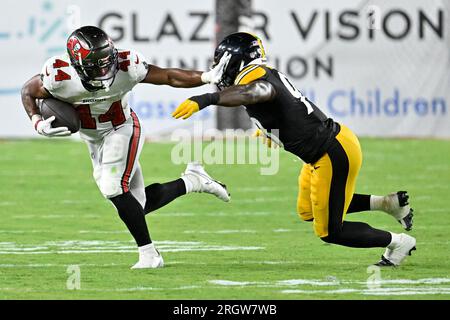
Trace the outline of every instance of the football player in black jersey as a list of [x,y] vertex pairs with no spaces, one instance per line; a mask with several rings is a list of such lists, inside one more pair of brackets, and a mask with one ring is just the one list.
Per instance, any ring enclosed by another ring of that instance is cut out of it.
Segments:
[[387,249],[378,263],[381,266],[397,266],[415,249],[416,239],[404,233],[400,234],[375,229],[365,223],[344,221],[347,213],[371,210],[382,210],[392,215],[409,231],[412,226],[412,210],[408,203],[408,194],[403,191],[382,196],[355,194],[355,185],[362,161],[362,156],[359,141],[350,129],[328,117],[295,87],[284,74],[267,66],[265,52],[260,39],[252,34],[240,32],[227,36],[218,46],[215,51],[214,62],[218,63],[224,54],[232,55],[224,69],[223,75],[218,85],[220,91],[191,97],[182,103],[173,113],[173,117],[187,119],[194,113],[210,105],[217,105],[227,107],[237,107],[243,105],[255,124],[269,138],[304,161],[299,178],[298,214],[304,221],[313,221],[315,234],[325,242],[359,248],[383,247]]

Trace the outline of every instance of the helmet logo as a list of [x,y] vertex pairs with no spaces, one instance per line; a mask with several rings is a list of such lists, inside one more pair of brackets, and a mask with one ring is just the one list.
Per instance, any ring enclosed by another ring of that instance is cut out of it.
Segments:
[[88,48],[84,48],[80,42],[79,39],[74,36],[68,40],[67,44],[67,48],[71,56],[77,60],[81,59],[82,60],[83,60],[89,55],[90,51]]

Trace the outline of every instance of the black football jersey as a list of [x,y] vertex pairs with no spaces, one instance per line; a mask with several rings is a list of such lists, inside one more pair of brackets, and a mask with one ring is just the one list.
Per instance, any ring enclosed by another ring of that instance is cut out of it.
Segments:
[[274,87],[276,91],[276,95],[274,99],[267,102],[254,104],[245,106],[248,113],[254,123],[261,129],[275,142],[283,146],[285,150],[290,152],[301,158],[305,163],[314,163],[324,155],[338,133],[340,129],[340,125],[329,118],[315,105],[304,96],[290,82],[285,75],[274,69],[259,65],[250,65],[243,70],[237,77],[235,81],[235,85],[244,85],[252,82],[256,80],[262,80],[270,82]]

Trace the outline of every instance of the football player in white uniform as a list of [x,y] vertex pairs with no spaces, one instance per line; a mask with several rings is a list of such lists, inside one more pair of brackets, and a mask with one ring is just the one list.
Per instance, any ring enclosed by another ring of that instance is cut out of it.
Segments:
[[159,208],[180,196],[192,192],[204,192],[213,194],[223,201],[229,201],[229,194],[225,186],[211,178],[199,163],[190,163],[181,178],[167,183],[156,183],[145,187],[140,165],[139,158],[144,142],[138,117],[130,108],[128,101],[128,94],[137,83],[145,83],[188,88],[216,82],[220,79],[227,57],[222,60],[221,65],[207,72],[192,71],[170,68],[164,69],[148,64],[142,55],[132,50],[118,50],[106,33],[97,27],[85,26],[74,31],[69,37],[67,43],[67,54],[53,57],[46,62],[40,75],[33,76],[22,88],[22,101],[36,131],[40,134],[49,137],[70,135],[67,127],[52,128],[51,124],[54,118],[42,119],[35,99],[54,98],[73,104],[78,112],[81,122],[80,137],[86,141],[91,157],[94,169],[94,178],[102,194],[112,202],[138,245],[139,261],[131,268],[155,268],[163,266],[163,259],[152,243],[144,215]]

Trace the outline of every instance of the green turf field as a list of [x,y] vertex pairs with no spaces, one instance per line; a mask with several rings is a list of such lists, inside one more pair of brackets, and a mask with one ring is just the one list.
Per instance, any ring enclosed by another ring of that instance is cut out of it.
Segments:
[[[232,202],[224,203],[209,195],[195,194],[184,196],[147,218],[152,237],[164,256],[166,268],[154,270],[129,270],[138,259],[133,242],[112,206],[101,196],[91,176],[91,163],[84,143],[64,140],[0,141],[0,298],[5,299],[450,299],[450,293],[450,200],[450,141],[389,140],[361,139],[364,158],[357,189],[361,193],[383,194],[404,189],[409,191],[415,214],[415,225],[411,234],[417,238],[417,249],[399,269],[381,269],[381,285],[369,288],[367,267],[379,259],[384,249],[354,249],[325,244],[314,236],[311,224],[298,220],[296,213],[297,177],[301,163],[289,154],[282,152],[279,174],[272,176],[261,176],[257,165],[218,165],[206,167],[210,174],[226,183],[232,195]],[[173,165],[170,160],[171,144],[152,143],[145,146],[141,159],[146,183],[159,182],[177,178],[184,169],[184,165]],[[376,227],[402,233],[401,225],[383,212],[351,214],[347,219],[365,221]],[[80,290],[68,290],[66,285],[69,265],[80,267]]]

